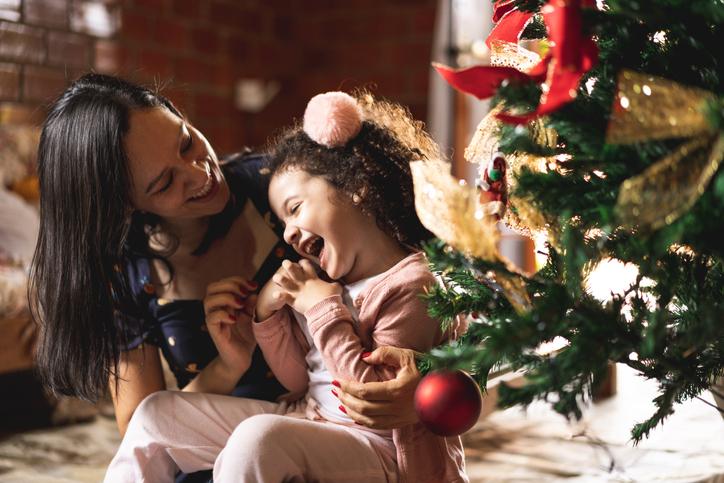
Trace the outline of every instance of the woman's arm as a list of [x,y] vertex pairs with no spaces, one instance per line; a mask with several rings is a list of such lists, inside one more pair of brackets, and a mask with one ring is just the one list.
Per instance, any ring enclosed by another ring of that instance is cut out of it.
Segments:
[[154,392],[166,389],[158,348],[149,344],[144,344],[138,348],[122,352],[119,363],[118,372],[118,377],[111,376],[109,386],[115,410],[116,419],[120,434],[123,436],[134,411],[141,401]]
[[[119,378],[111,376],[109,386],[115,410],[116,419],[120,434],[124,435],[128,424],[136,408],[146,397],[155,392],[166,389],[162,366],[158,347],[150,344],[144,344],[138,348],[122,352],[119,362]],[[230,394],[247,368],[227,369],[218,356],[206,366],[183,390],[193,392],[203,392],[219,394]]]
[[230,394],[250,365],[251,358],[245,365],[240,365],[232,367],[225,363],[221,357],[218,356],[208,363],[204,368],[197,376],[182,389],[186,392],[200,392],[226,395]]
[[414,394],[421,377],[416,365],[415,354],[413,350],[387,346],[377,348],[368,356],[363,359],[365,363],[373,365],[381,365],[394,368],[396,372],[395,378],[387,381],[363,383],[351,380],[339,380],[338,397],[347,410],[347,414],[356,422],[374,429],[392,429],[414,424],[419,420],[414,408]]

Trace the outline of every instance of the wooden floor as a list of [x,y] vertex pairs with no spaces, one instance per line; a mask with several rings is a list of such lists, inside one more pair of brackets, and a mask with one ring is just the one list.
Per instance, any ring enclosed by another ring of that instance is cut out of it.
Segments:
[[[697,399],[679,406],[676,413],[646,441],[635,447],[628,442],[629,431],[634,422],[642,420],[652,411],[651,399],[655,386],[642,380],[624,366],[618,368],[618,395],[588,409],[583,422],[572,426],[543,404],[535,404],[526,412],[516,409],[495,412],[480,422],[465,436],[468,470],[472,482],[538,482],[547,481],[599,482],[724,482],[724,421],[716,411]],[[98,417],[94,422],[61,428],[17,434],[0,441],[0,483],[44,483],[99,482],[118,443],[118,438],[114,422],[107,417]],[[712,398],[708,393],[705,399],[711,402]]]

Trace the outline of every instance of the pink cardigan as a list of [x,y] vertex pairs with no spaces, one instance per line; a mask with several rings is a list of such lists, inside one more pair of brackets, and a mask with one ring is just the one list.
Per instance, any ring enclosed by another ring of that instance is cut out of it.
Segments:
[[[379,346],[395,346],[425,352],[451,338],[452,334],[442,332],[439,322],[428,315],[426,304],[420,297],[426,288],[436,283],[423,253],[414,253],[371,281],[353,302],[359,313],[359,326],[354,322],[349,310],[340,296],[329,297],[319,302],[304,314],[315,345],[319,348],[326,366],[335,378],[365,382],[389,380],[395,375],[389,370],[367,364],[361,360],[360,355]],[[462,444],[459,437],[439,437],[428,431],[421,423],[392,430],[401,482],[467,482]],[[293,393],[305,393],[308,383],[305,357],[308,346],[301,330],[288,310],[280,310],[266,320],[252,324],[254,333],[266,360],[279,381]]]

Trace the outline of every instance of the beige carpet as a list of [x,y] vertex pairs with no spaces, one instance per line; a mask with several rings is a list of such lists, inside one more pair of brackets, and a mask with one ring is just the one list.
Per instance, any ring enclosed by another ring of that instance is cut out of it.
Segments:
[[[488,482],[546,482],[550,481],[595,482],[724,482],[724,421],[717,410],[696,399],[678,406],[675,414],[669,417],[664,425],[654,430],[648,439],[634,447],[630,440],[630,429],[637,422],[641,422],[653,412],[652,400],[657,385],[639,377],[629,367],[618,365],[618,392],[616,396],[591,406],[580,423],[572,425],[543,403],[532,404],[526,411],[516,408],[495,412],[465,435],[468,470],[471,481]],[[708,402],[714,402],[710,393],[701,396]]]
[[98,482],[102,480],[106,467],[113,455],[120,440],[115,422],[107,417],[99,416],[92,423],[77,424],[59,428],[35,431],[14,435],[0,442],[0,483],[49,483]]
[[[532,405],[527,412],[516,409],[495,412],[465,435],[469,476],[473,482],[531,482],[552,481],[595,482],[724,482],[724,422],[717,411],[696,399],[679,407],[662,428],[657,429],[648,440],[634,448],[628,441],[630,426],[650,413],[654,386],[642,380],[625,367],[618,366],[618,395],[591,407],[580,424],[572,426],[543,404]],[[46,483],[99,482],[118,442],[115,424],[109,417],[100,416],[94,422],[15,435],[0,441],[0,483]],[[704,399],[714,401],[708,393]]]

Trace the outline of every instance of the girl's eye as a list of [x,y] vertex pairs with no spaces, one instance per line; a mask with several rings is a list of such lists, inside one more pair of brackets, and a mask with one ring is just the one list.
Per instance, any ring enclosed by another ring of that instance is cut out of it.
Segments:
[[166,191],[171,185],[174,178],[172,173],[169,177],[168,181],[162,188],[158,190],[158,193],[161,193]]
[[290,212],[291,214],[295,214],[298,210],[299,207],[301,203],[297,203],[291,207]]

